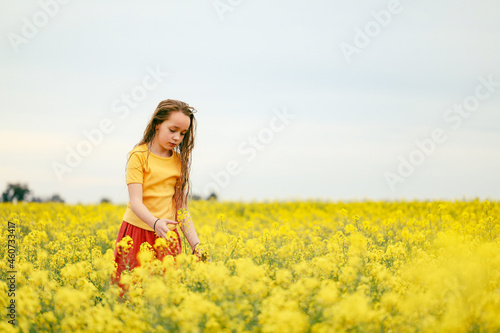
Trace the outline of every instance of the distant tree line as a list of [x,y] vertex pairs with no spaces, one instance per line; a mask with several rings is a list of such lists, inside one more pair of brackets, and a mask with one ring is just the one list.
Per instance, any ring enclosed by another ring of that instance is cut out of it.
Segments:
[[218,199],[218,197],[216,193],[212,192],[210,195],[205,198],[202,197],[202,196],[195,194],[192,195],[192,200],[196,201],[201,200],[212,200],[217,201]]
[[[1,202],[56,202],[65,203],[64,199],[58,194],[53,194],[51,197],[42,199],[42,198],[33,195],[32,191],[29,189],[27,184],[15,183],[8,183],[6,188],[1,197]],[[192,195],[192,200],[198,201],[199,200],[213,200],[217,201],[218,197],[216,193],[213,192],[205,198],[199,195],[195,194]],[[107,198],[102,198],[100,202],[101,204],[106,203],[111,203],[111,200]]]
[[64,199],[58,194],[53,194],[51,197],[42,199],[42,198],[34,196],[31,190],[29,189],[27,184],[15,183],[8,183],[6,188],[1,197],[3,202],[59,202],[64,203]]

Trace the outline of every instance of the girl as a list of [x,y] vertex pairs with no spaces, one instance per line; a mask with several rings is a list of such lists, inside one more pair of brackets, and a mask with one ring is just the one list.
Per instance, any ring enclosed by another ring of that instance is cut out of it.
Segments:
[[[142,139],[129,154],[126,171],[126,180],[130,200],[124,215],[122,224],[117,237],[117,245],[114,252],[117,269],[114,281],[118,281],[124,269],[132,269],[138,265],[137,254],[142,243],[147,242],[153,247],[157,238],[161,237],[166,238],[169,230],[173,231],[177,237],[169,237],[166,248],[156,250],[157,258],[161,260],[166,255],[177,256],[182,250],[178,227],[180,227],[192,250],[200,259],[207,259],[203,256],[204,251],[198,247],[200,242],[193,223],[186,210],[183,214],[183,223],[178,224],[178,210],[187,208],[187,199],[190,192],[189,177],[191,160],[190,158],[194,143],[196,123],[194,115],[195,109],[183,102],[169,99],[159,103],[145,131]],[[118,243],[127,235],[131,237],[133,242],[128,252],[119,250]]]

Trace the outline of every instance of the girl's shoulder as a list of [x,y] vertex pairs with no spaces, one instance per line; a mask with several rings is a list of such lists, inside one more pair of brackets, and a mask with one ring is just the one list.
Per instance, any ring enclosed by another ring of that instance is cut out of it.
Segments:
[[[146,143],[135,147],[129,152],[129,160],[132,156],[136,156],[141,160],[147,160],[151,153]],[[180,161],[181,159],[180,155],[177,151],[173,150],[173,155],[170,157],[174,160]],[[150,155],[153,157],[157,157],[156,155],[152,154]],[[159,157],[163,160],[165,158]]]
[[130,151],[129,151],[128,155],[129,159],[134,155],[139,156],[146,156],[148,152],[148,148],[146,144],[142,144],[135,147]]
[[129,154],[138,153],[146,153],[148,152],[148,148],[146,144],[142,144],[142,145],[135,146],[129,153]]

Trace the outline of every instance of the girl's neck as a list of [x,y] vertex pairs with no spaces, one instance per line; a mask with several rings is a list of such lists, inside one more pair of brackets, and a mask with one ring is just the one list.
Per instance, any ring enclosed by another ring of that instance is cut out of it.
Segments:
[[155,140],[152,140],[148,145],[149,150],[154,154],[161,157],[171,157],[173,153],[173,151],[171,150],[164,149],[157,144]]

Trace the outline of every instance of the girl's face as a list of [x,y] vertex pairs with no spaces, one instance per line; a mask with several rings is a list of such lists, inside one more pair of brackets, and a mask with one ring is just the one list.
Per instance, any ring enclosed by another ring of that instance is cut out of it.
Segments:
[[182,142],[190,126],[190,117],[179,111],[175,111],[170,114],[168,119],[156,126],[156,134],[153,143],[153,149],[157,154],[171,156],[170,151]]

